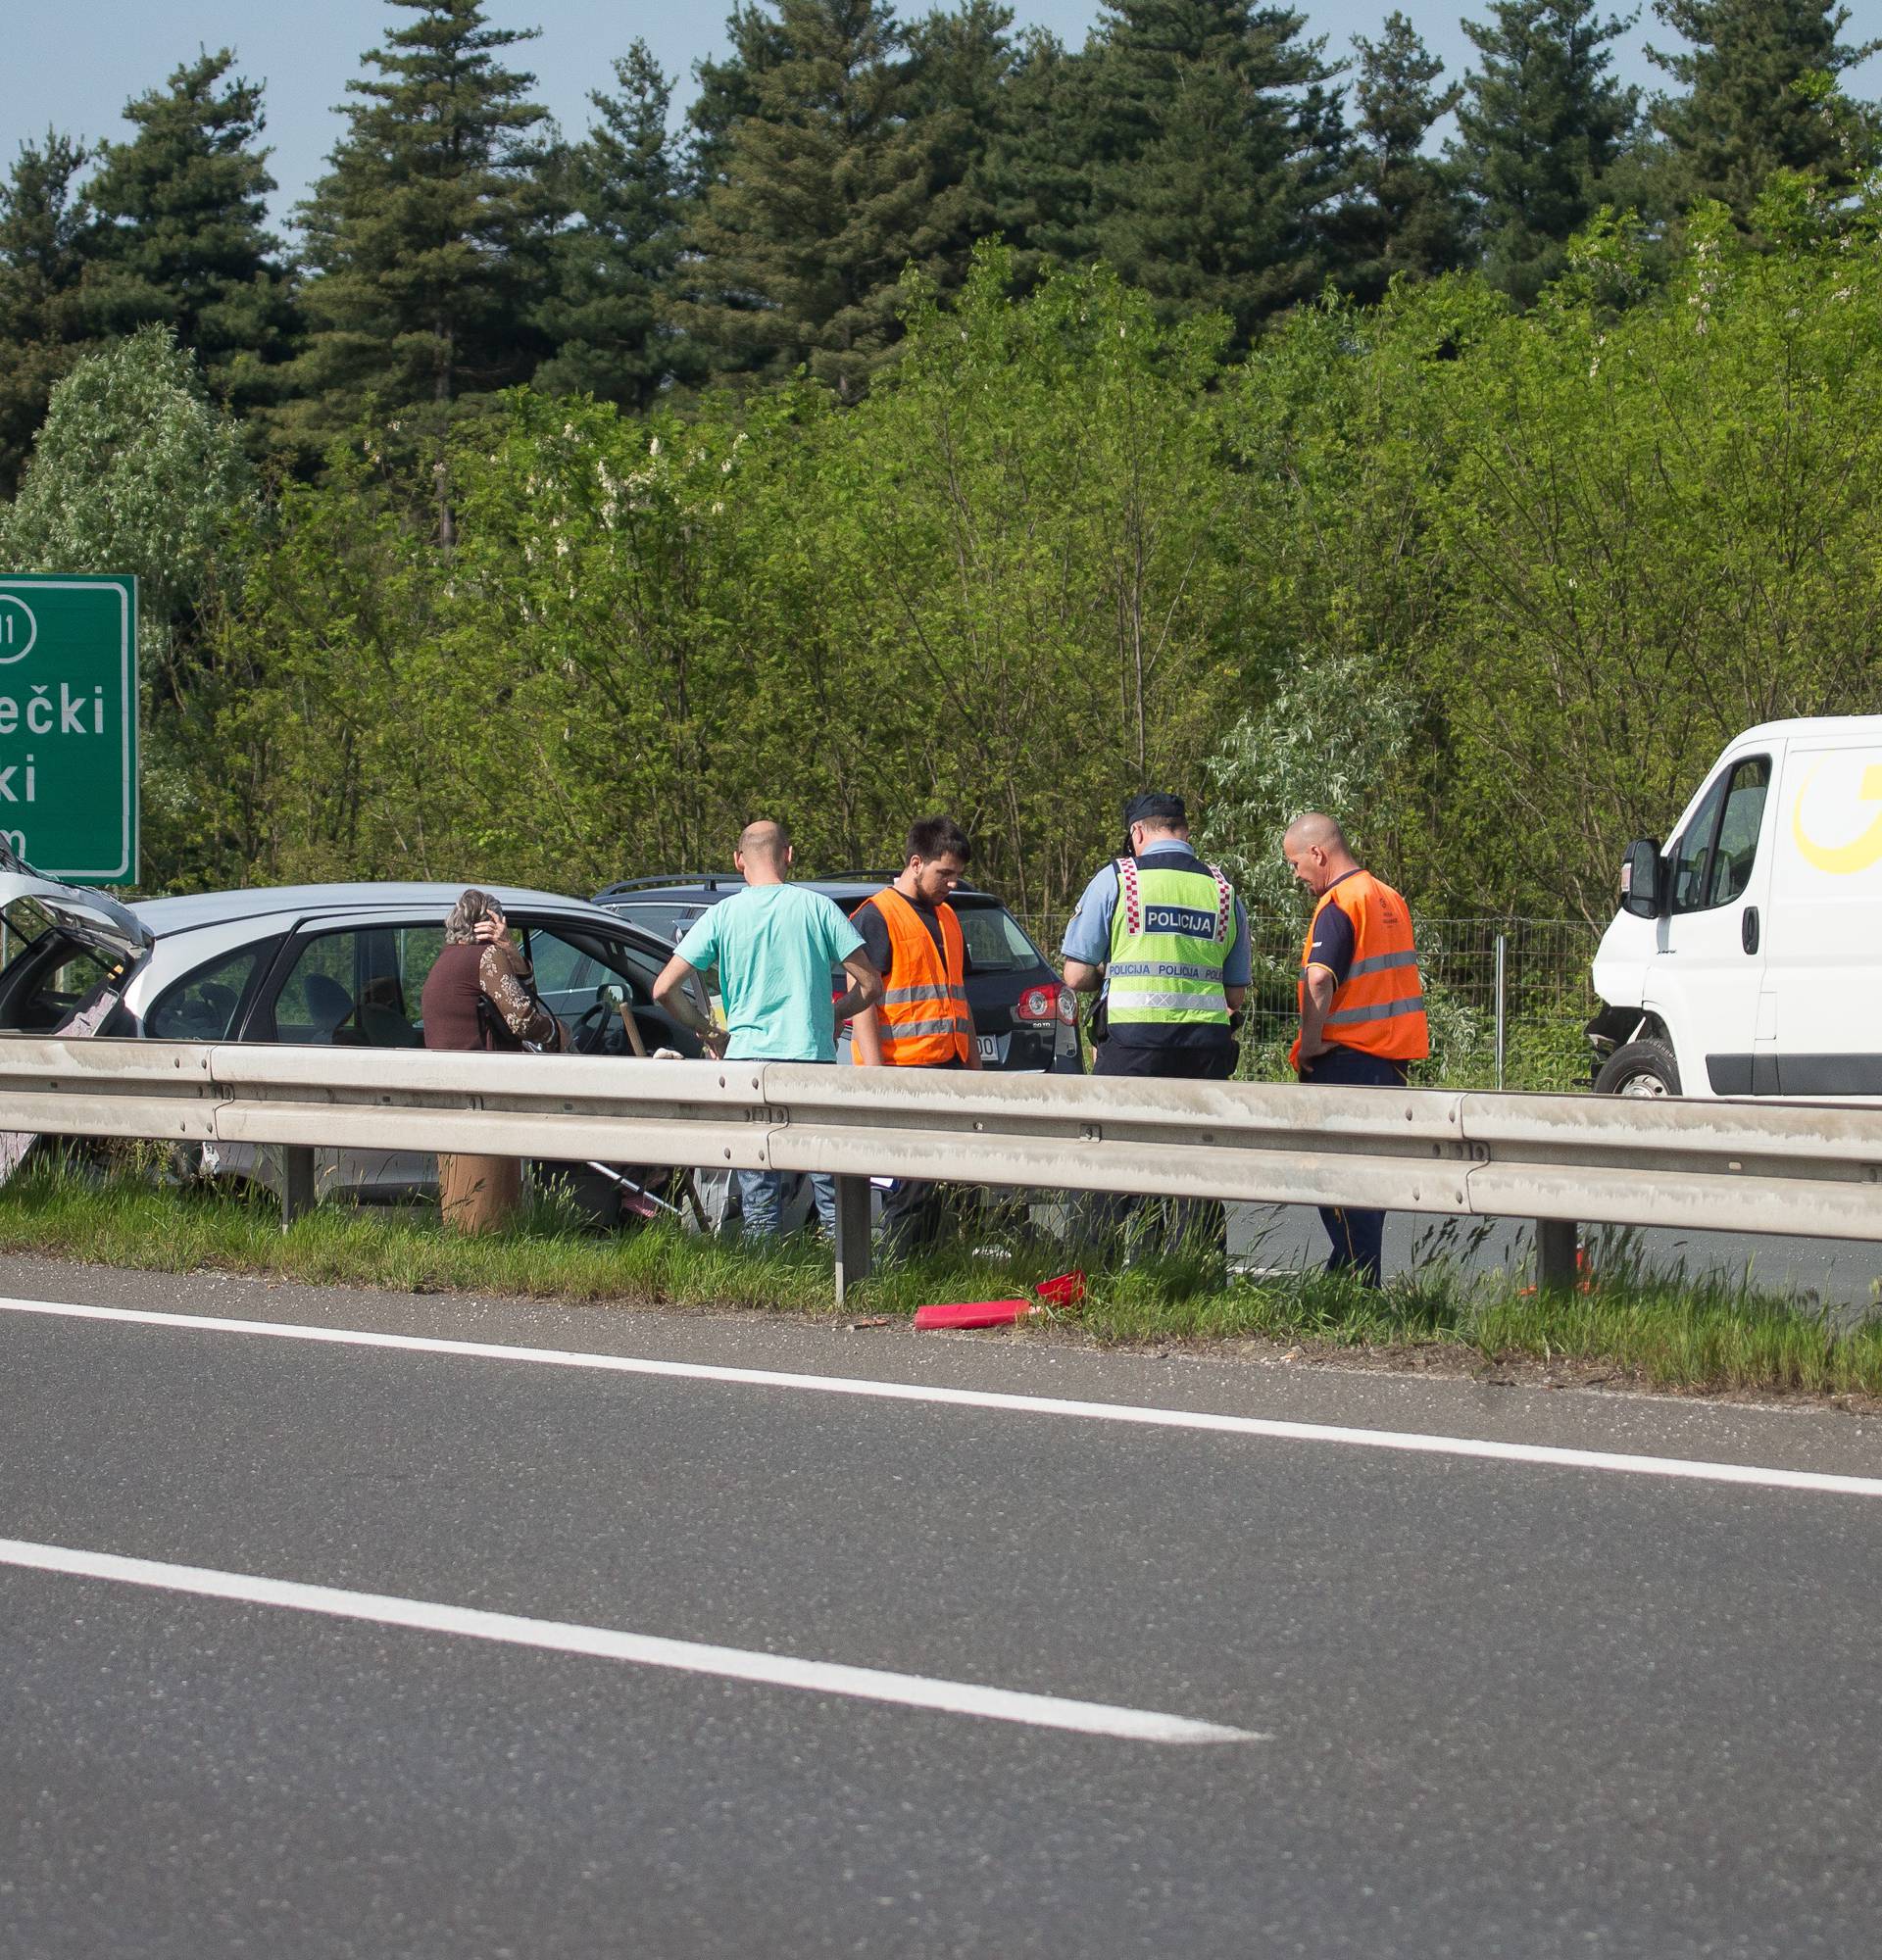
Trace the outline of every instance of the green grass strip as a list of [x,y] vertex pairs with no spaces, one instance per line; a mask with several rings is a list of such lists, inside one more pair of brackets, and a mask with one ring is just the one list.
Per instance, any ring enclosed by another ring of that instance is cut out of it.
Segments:
[[[1097,1344],[1200,1345],[1254,1339],[1323,1348],[1427,1350],[1478,1363],[1538,1362],[1665,1390],[1882,1396],[1882,1318],[1846,1324],[1793,1297],[1716,1278],[1647,1274],[1622,1234],[1598,1250],[1589,1291],[1538,1297],[1518,1276],[1461,1274],[1449,1247],[1426,1249],[1419,1268],[1377,1293],[1318,1271],[1224,1280],[1205,1262],[1160,1258],[1090,1276],[1090,1297],[1075,1322]],[[610,1235],[593,1232],[554,1199],[537,1201],[508,1232],[472,1240],[444,1231],[426,1207],[325,1204],[284,1233],[272,1200],[154,1182],[142,1166],[112,1171],[33,1164],[0,1191],[0,1250],[68,1257],[130,1269],[259,1273],[309,1283],[631,1304],[758,1308],[827,1317],[833,1311],[829,1254],[804,1240],[761,1250],[662,1226]],[[885,1268],[854,1294],[845,1315],[910,1315],[924,1301],[1017,1297],[1065,1263],[1052,1247],[1016,1245],[999,1258],[967,1246]]]

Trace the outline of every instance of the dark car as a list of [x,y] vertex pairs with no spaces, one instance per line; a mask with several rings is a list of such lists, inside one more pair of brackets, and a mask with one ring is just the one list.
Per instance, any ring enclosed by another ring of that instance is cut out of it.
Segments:
[[[964,882],[950,901],[961,922],[971,965],[966,988],[983,1066],[1011,1072],[1081,1072],[1075,998],[1063,987],[1045,956],[997,898]],[[640,878],[612,885],[596,895],[593,903],[673,946],[709,907],[745,887],[743,878],[735,872]],[[893,874],[847,873],[831,878],[797,881],[836,902],[848,915],[893,880]]]

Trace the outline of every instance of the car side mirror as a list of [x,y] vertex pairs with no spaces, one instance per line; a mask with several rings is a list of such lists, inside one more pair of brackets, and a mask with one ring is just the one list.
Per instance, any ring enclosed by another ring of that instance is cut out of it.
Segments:
[[626,989],[619,983],[607,983],[597,989],[597,1003],[616,1009],[620,1008],[627,1001]]
[[1660,847],[1657,840],[1638,839],[1629,844],[1623,858],[1620,882],[1620,904],[1624,911],[1643,918],[1656,918],[1664,910]]

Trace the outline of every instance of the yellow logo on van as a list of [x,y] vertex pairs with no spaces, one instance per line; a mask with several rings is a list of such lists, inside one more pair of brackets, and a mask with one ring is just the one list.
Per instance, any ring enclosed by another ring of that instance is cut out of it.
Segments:
[[[1855,840],[1840,846],[1825,846],[1810,836],[1804,825],[1803,808],[1812,783],[1823,765],[1820,760],[1808,776],[1794,806],[1793,836],[1800,854],[1815,868],[1832,875],[1848,875],[1866,870],[1882,858],[1882,814],[1878,814]],[[1862,803],[1882,803],[1882,765],[1870,764],[1863,768],[1858,795]]]

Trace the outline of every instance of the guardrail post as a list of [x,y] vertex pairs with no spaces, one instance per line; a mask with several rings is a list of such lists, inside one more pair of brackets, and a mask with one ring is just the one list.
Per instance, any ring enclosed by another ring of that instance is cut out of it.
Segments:
[[834,1236],[835,1299],[839,1311],[844,1308],[849,1286],[868,1278],[871,1268],[871,1224],[870,1182],[867,1176],[835,1176],[834,1181],[836,1210]]
[[281,1151],[281,1209],[283,1230],[289,1228],[299,1217],[312,1212],[316,1203],[315,1152],[311,1146],[282,1146]]
[[1536,1285],[1538,1292],[1566,1291],[1573,1287],[1577,1276],[1578,1225],[1573,1221],[1542,1219],[1535,1222]]

